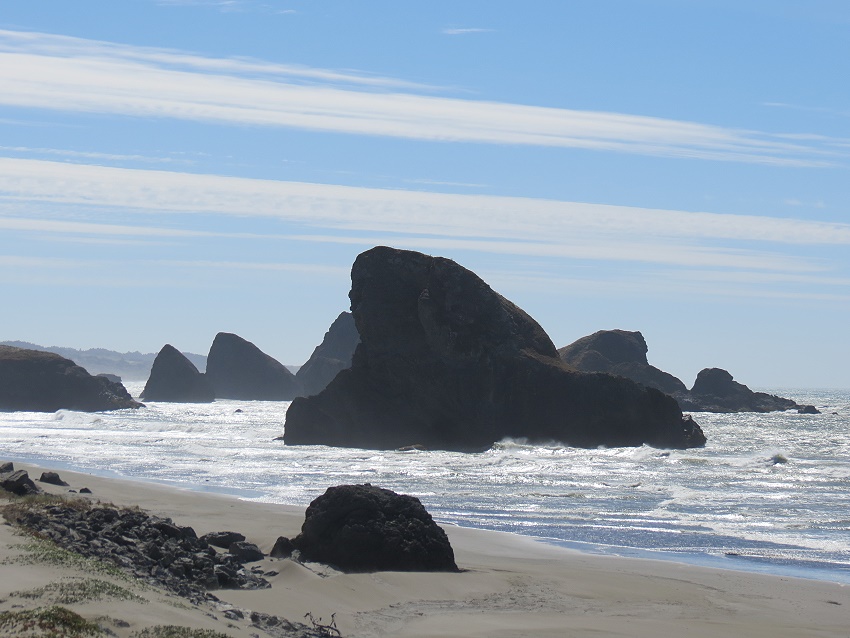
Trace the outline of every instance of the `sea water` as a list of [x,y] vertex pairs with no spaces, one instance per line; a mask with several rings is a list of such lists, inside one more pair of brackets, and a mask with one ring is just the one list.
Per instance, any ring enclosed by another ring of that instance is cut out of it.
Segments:
[[[160,481],[192,489],[230,493],[246,499],[304,506],[332,485],[369,483],[418,497],[438,522],[529,535],[588,551],[625,555],[664,558],[714,566],[808,577],[850,583],[850,391],[774,389],[768,391],[819,407],[821,415],[791,413],[694,414],[709,439],[704,449],[665,450],[648,447],[579,449],[556,444],[532,445],[520,440],[501,441],[485,452],[471,454],[437,451],[378,451],[317,446],[287,446],[275,438],[283,435],[287,402],[216,401],[210,404],[148,403],[146,408],[93,414],[76,412],[0,414],[0,460],[33,461],[57,470],[63,468],[140,480]],[[128,384],[128,389],[137,396],[142,384]]]

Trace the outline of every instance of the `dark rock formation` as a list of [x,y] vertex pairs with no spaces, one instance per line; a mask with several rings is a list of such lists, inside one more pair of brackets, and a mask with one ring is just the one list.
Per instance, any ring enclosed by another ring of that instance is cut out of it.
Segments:
[[729,373],[720,369],[706,369],[700,372],[693,389],[689,391],[682,381],[674,376],[648,364],[646,356],[648,349],[642,333],[619,330],[603,330],[582,338],[558,350],[561,359],[577,369],[588,372],[603,372],[628,378],[649,387],[658,389],[674,397],[678,402],[682,410],[714,412],[763,412],[796,409],[802,413],[818,414],[814,406],[801,406],[792,400],[752,391],[746,386],[734,381]]
[[26,496],[40,493],[41,491],[29,477],[25,470],[10,470],[12,471],[0,475],[0,488],[19,496]]
[[314,444],[389,449],[418,444],[430,449],[480,450],[505,437],[525,437],[534,441],[559,441],[572,445],[589,447],[651,444],[656,446],[682,448],[703,445],[706,439],[693,421],[684,421],[676,401],[653,388],[647,388],[622,377],[578,372],[563,363],[549,337],[529,315],[493,291],[477,275],[446,259],[379,246],[360,255],[353,265],[350,300],[360,339],[351,368],[341,371],[320,395],[294,400],[288,411],[284,435],[286,444]]
[[237,541],[230,544],[228,549],[228,553],[235,557],[239,562],[244,563],[253,562],[263,560],[264,555],[256,544],[244,541]]
[[52,353],[0,345],[0,411],[27,411],[52,412],[63,409],[91,412],[141,407],[120,383],[114,383],[104,378],[93,376],[70,360]]
[[114,383],[122,383],[121,377],[117,375],[109,373],[99,373],[95,375],[95,376],[104,378]]
[[67,487],[69,484],[61,479],[57,472],[50,471],[44,471],[39,480],[40,482],[54,485],[59,486],[63,486]]
[[683,409],[723,413],[740,412],[759,412],[782,411],[791,409],[802,410],[815,410],[807,413],[818,413],[814,406],[801,406],[792,400],[761,392],[754,392],[745,385],[735,381],[730,373],[725,370],[717,368],[709,368],[701,370],[688,396],[678,398]]
[[[122,353],[101,348],[82,350],[67,347],[51,346],[47,347],[27,342],[17,341],[2,341],[0,345],[6,345],[35,350],[53,352],[73,361],[93,374],[106,373],[114,376],[121,375],[125,381],[144,381],[149,379],[151,368],[157,353],[150,353],[130,352]],[[201,372],[206,368],[206,356],[185,352],[183,353]]]
[[295,548],[292,542],[289,538],[281,536],[276,541],[269,555],[270,557],[277,558],[289,558],[295,549]]
[[111,506],[82,506],[76,503],[37,505],[16,512],[11,522],[52,540],[59,546],[83,555],[111,562],[122,568],[130,570],[135,576],[162,586],[197,603],[207,599],[206,590],[222,588],[235,589],[257,589],[270,587],[266,580],[251,573],[232,553],[220,554],[199,539],[192,528],[175,525],[171,519],[153,516],[137,509],[121,509]]
[[215,396],[207,378],[181,353],[170,344],[166,344],[160,351],[154,361],[149,378],[141,395],[143,399],[151,401],[192,403],[212,402]]
[[233,543],[245,541],[246,539],[244,535],[238,532],[226,531],[220,532],[211,532],[201,537],[204,541],[211,545],[225,549],[229,548]]
[[282,364],[263,352],[252,343],[234,334],[221,332],[217,334],[207,357],[207,376],[217,398],[280,401],[293,399],[299,392],[299,386],[293,374]]
[[360,340],[352,313],[344,312],[337,317],[326,333],[321,344],[316,347],[309,360],[298,370],[296,377],[301,385],[303,396],[311,396],[317,394],[322,391],[339,372],[350,367],[355,349]]
[[582,338],[558,350],[559,356],[563,361],[581,371],[588,372],[602,372],[625,377],[649,387],[653,387],[667,394],[674,395],[688,392],[685,384],[676,377],[648,364],[647,357],[648,348],[642,333],[619,330],[603,330]]
[[451,546],[445,533],[433,520],[417,498],[366,484],[332,487],[312,502],[306,511],[301,533],[291,543],[299,551],[301,560],[325,563],[347,572],[398,571],[458,571]]

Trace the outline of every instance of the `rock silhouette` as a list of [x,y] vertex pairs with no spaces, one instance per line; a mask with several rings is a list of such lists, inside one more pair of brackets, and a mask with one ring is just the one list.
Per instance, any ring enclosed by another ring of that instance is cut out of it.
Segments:
[[207,358],[206,376],[213,389],[215,397],[228,399],[281,401],[293,399],[299,393],[300,387],[294,375],[281,363],[263,352],[254,344],[232,333],[221,332],[216,335]]
[[740,412],[760,412],[781,411],[793,409],[806,413],[818,413],[814,406],[799,406],[795,401],[766,393],[753,391],[745,385],[734,381],[733,376],[725,370],[717,368],[707,368],[700,371],[688,396],[680,398],[680,404],[684,409],[723,413]]
[[0,345],[0,411],[25,411],[54,412],[61,409],[91,412],[141,407],[141,403],[135,402],[122,384],[113,382],[105,378],[93,376],[72,361],[53,353]]
[[732,375],[719,368],[704,369],[699,374],[693,387],[690,391],[680,379],[649,364],[646,356],[648,349],[642,333],[619,330],[603,330],[582,338],[558,350],[560,356],[563,361],[579,370],[590,372],[603,372],[628,378],[649,387],[658,389],[674,397],[678,402],[682,410],[714,412],[764,412],[797,409],[802,413],[813,414],[819,413],[813,406],[802,406],[792,400],[760,392],[754,392],[744,385],[734,381]]
[[[312,502],[306,511],[301,533],[290,544],[301,553],[301,559],[328,564],[347,572],[400,571],[458,571],[452,548],[444,531],[434,521],[417,498],[370,485],[371,484],[333,486]],[[285,539],[277,539],[278,553],[284,554]]]
[[336,319],[327,331],[321,344],[315,348],[309,360],[298,370],[296,377],[301,385],[303,396],[311,396],[317,394],[322,391],[339,372],[350,367],[355,349],[360,339],[353,317],[350,312],[343,312]]
[[619,330],[603,330],[582,338],[558,350],[559,355],[563,361],[579,370],[587,372],[603,372],[629,378],[644,385],[658,389],[668,394],[674,395],[687,392],[687,388],[681,380],[649,364],[647,360],[648,347],[642,333]]
[[150,376],[141,395],[143,399],[151,401],[172,402],[212,402],[215,398],[212,388],[204,374],[200,373],[191,361],[170,344],[166,344],[160,351],[153,363]]
[[319,395],[294,400],[287,414],[284,436],[286,444],[316,444],[385,449],[417,444],[440,449],[480,450],[505,437],[524,437],[534,441],[556,441],[583,447],[642,445],[680,448],[704,445],[704,434],[692,420],[685,420],[675,400],[653,388],[647,388],[623,377],[579,372],[563,363],[547,334],[528,314],[494,291],[475,274],[450,260],[379,246],[359,255],[352,268],[351,308],[360,338],[350,369],[341,371]]

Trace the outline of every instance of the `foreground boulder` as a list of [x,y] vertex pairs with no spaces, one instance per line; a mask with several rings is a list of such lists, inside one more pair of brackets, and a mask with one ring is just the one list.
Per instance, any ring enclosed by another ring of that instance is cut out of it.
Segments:
[[282,364],[262,351],[254,344],[234,334],[221,332],[216,335],[208,355],[207,362],[206,375],[217,398],[245,400],[258,400],[279,401],[290,400],[299,394],[299,385],[292,373]]
[[309,360],[298,370],[296,377],[300,384],[304,396],[310,396],[320,393],[340,371],[350,367],[355,349],[360,340],[352,313],[344,312],[337,317],[326,333],[321,344],[316,347]]
[[[445,532],[436,524],[417,498],[367,484],[332,487],[312,502],[306,511],[301,533],[291,543],[300,553],[301,560],[325,563],[347,572],[400,571],[437,571],[458,572],[453,552]],[[280,539],[275,547],[284,543]]]
[[140,403],[134,401],[122,384],[112,382],[105,378],[93,376],[72,361],[57,354],[8,346],[0,346],[0,411],[24,411],[53,412],[62,409],[90,412],[142,407]]
[[699,374],[693,388],[689,391],[681,380],[649,364],[646,357],[648,349],[642,333],[619,330],[603,330],[582,338],[558,350],[560,356],[563,361],[579,370],[590,372],[604,372],[625,377],[673,396],[683,410],[714,412],[763,412],[795,409],[803,413],[818,414],[814,406],[798,404],[792,400],[750,390],[747,386],[733,381],[732,375],[724,370],[715,368],[702,370]]
[[191,361],[170,344],[166,344],[160,351],[154,361],[149,378],[141,395],[143,399],[151,401],[197,403],[213,401],[215,397],[213,390],[204,374],[200,373]]
[[380,246],[358,256],[352,268],[351,308],[360,338],[350,369],[341,371],[319,395],[294,400],[288,411],[284,435],[286,444],[317,444],[384,449],[416,444],[429,448],[471,450],[482,449],[505,437],[524,437],[534,441],[558,441],[581,447],[650,445],[679,448],[704,445],[705,437],[693,420],[684,420],[675,399],[622,377],[578,372],[563,363],[547,334],[528,314],[495,292],[476,275],[450,260]]

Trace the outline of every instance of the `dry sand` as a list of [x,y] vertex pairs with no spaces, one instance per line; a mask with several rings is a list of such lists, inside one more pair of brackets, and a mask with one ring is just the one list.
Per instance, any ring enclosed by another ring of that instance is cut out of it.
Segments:
[[[446,526],[462,574],[388,573],[345,575],[288,560],[265,559],[263,567],[280,572],[271,578],[272,589],[253,591],[220,590],[214,593],[234,607],[268,613],[302,622],[307,611],[327,621],[334,613],[340,632],[347,638],[373,636],[424,637],[617,636],[646,637],[685,635],[690,638],[727,636],[780,637],[850,636],[850,587],[833,583],[705,568],[663,561],[588,555],[512,535]],[[257,503],[149,483],[112,479],[60,470],[60,476],[77,490],[86,485],[94,492],[89,498],[122,505],[135,505],[203,533],[228,530],[239,531],[267,553],[279,535],[296,536],[304,517],[301,508]],[[140,596],[146,602],[109,599],[66,605],[90,620],[97,618],[120,638],[151,625],[182,625],[216,630],[230,636],[264,635],[247,621],[229,620],[222,611],[228,607],[196,608],[171,595],[111,579]],[[70,579],[92,576],[85,569],[15,562],[15,557],[26,555],[19,546],[26,540],[7,525],[0,525],[0,612],[50,605],[50,594],[34,599],[11,594]],[[37,480],[44,468],[14,463]],[[53,493],[67,493],[68,488],[38,484]]]

